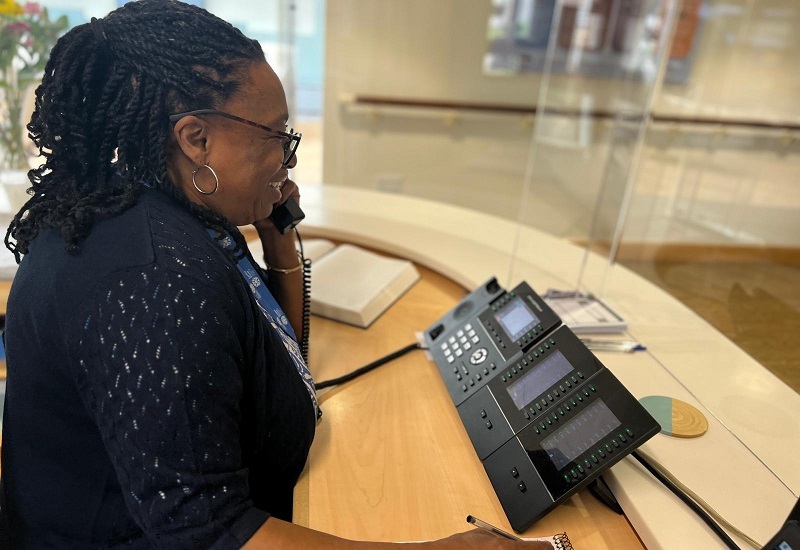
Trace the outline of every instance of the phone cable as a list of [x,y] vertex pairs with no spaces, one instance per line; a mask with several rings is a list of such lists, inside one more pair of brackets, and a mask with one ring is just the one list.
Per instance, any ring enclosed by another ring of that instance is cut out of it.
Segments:
[[[664,467],[649,457],[645,458],[640,451],[635,451],[630,455],[638,461],[659,481],[664,485],[694,511],[731,550],[741,550],[739,547],[721,527],[712,519],[711,515],[686,492],[673,482],[674,476],[666,474]],[[747,536],[723,519],[722,522],[738,534],[746,539],[749,543],[758,545],[754,540]],[[713,512],[717,519],[722,518],[718,513]],[[657,467],[652,463],[659,464]]]
[[329,387],[342,384],[350,381],[374,369],[417,349],[425,349],[417,342],[415,342],[366,365],[350,373],[337,378],[317,383],[315,386],[318,390]]
[[300,343],[300,349],[301,355],[307,366],[308,365],[309,355],[310,310],[311,276],[311,259],[307,259],[304,254],[302,239],[295,225],[294,230],[298,241],[300,256],[300,260],[303,267],[302,272],[302,335]]

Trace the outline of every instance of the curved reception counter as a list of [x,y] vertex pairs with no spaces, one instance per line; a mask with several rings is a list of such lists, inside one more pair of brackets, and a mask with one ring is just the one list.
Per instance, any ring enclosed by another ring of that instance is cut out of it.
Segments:
[[[595,352],[598,357],[636,397],[662,395],[683,400],[700,410],[708,420],[709,430],[700,438],[686,439],[657,434],[641,448],[736,527],[763,545],[777,532],[800,494],[800,469],[796,468],[800,449],[800,396],[675,298],[630,271],[569,242],[534,229],[478,212],[420,199],[371,191],[323,185],[302,187],[302,207],[308,216],[301,226],[303,238],[318,237],[350,242],[410,260],[445,276],[470,291],[493,276],[508,290],[524,280],[540,294],[551,288],[574,289],[581,269],[584,286],[601,293],[628,321],[627,336],[644,344],[648,350],[626,354]],[[627,458],[616,465],[604,476],[639,538],[647,548],[715,548],[724,546],[704,523],[635,461]],[[314,479],[309,482],[309,502],[314,506]],[[745,539],[729,531],[740,546],[747,547]]]

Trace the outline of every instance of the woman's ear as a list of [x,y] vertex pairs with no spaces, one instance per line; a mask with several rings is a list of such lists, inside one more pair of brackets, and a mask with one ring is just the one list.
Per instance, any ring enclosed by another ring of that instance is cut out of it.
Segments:
[[208,153],[208,126],[205,121],[195,116],[189,116],[179,119],[173,129],[173,137],[177,146],[182,152],[187,157],[197,166],[204,166]]

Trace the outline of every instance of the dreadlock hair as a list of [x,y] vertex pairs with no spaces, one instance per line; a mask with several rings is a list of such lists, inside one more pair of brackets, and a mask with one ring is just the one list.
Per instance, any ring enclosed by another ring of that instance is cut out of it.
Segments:
[[40,86],[36,90],[35,109],[27,129],[46,162],[27,173],[32,185],[28,190],[30,197],[9,226],[4,242],[19,262],[38,233],[46,228],[58,228],[69,252],[79,252],[79,241],[88,235],[96,218],[118,215],[135,204],[146,184],[176,199],[209,228],[232,234],[240,251],[246,249],[242,235],[222,216],[190,201],[167,175],[167,149],[172,129],[167,117],[173,113],[218,106],[239,90],[245,69],[254,62],[266,60],[260,45],[223,20],[198,7],[173,0],[142,0],[125,4],[101,20],[77,26],[60,38],[53,48]]

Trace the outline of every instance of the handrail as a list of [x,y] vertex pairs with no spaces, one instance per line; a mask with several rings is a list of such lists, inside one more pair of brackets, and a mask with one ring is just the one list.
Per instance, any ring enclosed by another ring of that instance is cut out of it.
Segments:
[[[500,112],[513,114],[536,115],[540,109],[536,106],[492,103],[400,98],[366,95],[354,95],[351,100],[356,104],[375,106],[408,107],[478,111]],[[730,126],[789,131],[800,131],[800,124],[778,123],[760,120],[716,118],[706,117],[686,117],[671,115],[650,114],[647,120],[657,123],[697,125]],[[580,116],[598,119],[617,119],[622,118],[629,121],[640,121],[644,118],[638,114],[600,110],[583,111],[576,109],[569,109],[548,107],[544,113],[565,116]]]

